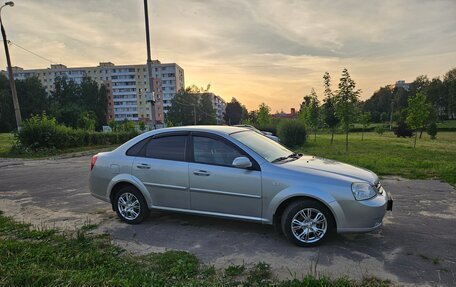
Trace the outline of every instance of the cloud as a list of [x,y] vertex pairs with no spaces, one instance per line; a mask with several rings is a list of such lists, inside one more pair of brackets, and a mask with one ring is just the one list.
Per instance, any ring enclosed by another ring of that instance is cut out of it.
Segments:
[[[323,72],[330,71],[336,84],[342,68],[348,68],[366,98],[379,87],[403,79],[411,82],[419,74],[427,74],[431,77],[441,75],[456,64],[456,1],[393,1],[311,1],[231,0],[221,1],[157,0],[149,2],[152,54],[163,62],[176,62],[185,69],[186,85],[206,86],[210,81],[212,90],[228,100],[235,96],[251,110],[264,101],[272,106],[273,111],[298,107],[302,98],[313,86],[321,96]],[[113,1],[109,0],[70,1],[66,0],[18,0],[14,8],[4,8],[2,15],[10,40],[47,58],[71,66],[97,65],[101,61],[111,61],[117,64],[145,63],[146,55],[142,1],[136,0]],[[24,68],[49,67],[48,62],[12,46],[13,63]],[[1,57],[0,64],[5,66],[5,60]]]

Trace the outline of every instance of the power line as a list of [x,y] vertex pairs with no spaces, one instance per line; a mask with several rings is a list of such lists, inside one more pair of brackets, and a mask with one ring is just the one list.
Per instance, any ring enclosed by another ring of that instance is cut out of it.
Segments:
[[11,44],[31,54],[39,58],[49,62],[52,64],[56,63],[55,62],[49,59],[34,52],[21,46],[16,43],[11,41],[12,40],[7,40],[8,44]]

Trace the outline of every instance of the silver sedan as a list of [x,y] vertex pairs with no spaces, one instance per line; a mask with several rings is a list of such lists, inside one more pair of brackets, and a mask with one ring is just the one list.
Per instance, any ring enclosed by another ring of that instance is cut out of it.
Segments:
[[295,153],[278,143],[246,128],[223,126],[193,126],[155,130],[138,136],[112,151],[95,155],[91,163],[90,186],[92,195],[110,203],[121,220],[127,223],[136,224],[144,220],[152,209],[188,213],[250,221],[273,225],[293,243],[300,246],[313,246],[320,243],[334,232],[369,232],[380,227],[386,211],[392,209],[392,198],[383,188],[377,176],[373,172],[336,161]]

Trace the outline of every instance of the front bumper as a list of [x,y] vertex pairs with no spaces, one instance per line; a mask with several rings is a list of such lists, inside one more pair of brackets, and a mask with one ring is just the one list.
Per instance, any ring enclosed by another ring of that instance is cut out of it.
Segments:
[[363,201],[347,201],[341,204],[345,217],[345,221],[343,225],[337,228],[337,233],[360,232],[358,233],[374,231],[383,225],[383,218],[387,211],[392,211],[393,205],[393,199],[390,193],[386,191],[380,185],[379,189],[380,193],[375,197],[371,199]]

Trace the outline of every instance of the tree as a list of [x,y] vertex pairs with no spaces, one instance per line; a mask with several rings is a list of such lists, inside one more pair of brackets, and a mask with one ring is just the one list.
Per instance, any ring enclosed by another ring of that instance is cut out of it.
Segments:
[[97,82],[93,80],[89,77],[84,77],[80,85],[81,99],[81,104],[84,110],[93,112],[96,120],[96,127],[100,130],[102,126],[107,124],[107,90],[105,85],[98,86]]
[[233,97],[231,101],[226,105],[224,118],[226,123],[229,125],[235,125],[240,124],[242,118],[243,110],[242,105]]
[[50,96],[50,106],[51,114],[56,118],[58,122],[74,128],[78,127],[78,121],[82,113],[88,112],[93,114],[96,124],[96,129],[101,129],[102,125],[106,125],[107,105],[107,90],[104,85],[98,86],[97,82],[92,80],[90,77],[84,77],[81,83],[79,84],[66,77],[57,77],[54,82],[55,87]]
[[443,84],[445,87],[447,98],[446,106],[447,114],[447,118],[450,119],[456,119],[456,68],[454,68],[445,74]]
[[196,110],[198,106],[198,99],[190,86],[184,90],[179,91],[171,101],[171,106],[169,110],[167,115],[167,119],[175,125],[192,125],[197,122],[196,115],[197,115]]
[[363,112],[360,116],[360,122],[362,126],[362,141],[364,138],[364,131],[370,124],[371,118],[371,114],[368,112]]
[[271,117],[270,113],[271,109],[267,104],[263,103],[262,102],[259,106],[259,107],[257,115],[257,123],[261,126],[263,126],[271,123]]
[[0,74],[0,132],[9,132],[13,131],[16,127],[15,122],[15,118],[14,114],[13,103],[10,90],[9,81],[3,74]]
[[438,133],[437,124],[434,122],[432,122],[432,123],[428,125],[427,132],[433,140],[436,139],[437,131]]
[[339,118],[336,115],[334,97],[334,95],[331,89],[331,78],[329,73],[325,71],[324,77],[323,75],[325,89],[324,94],[325,95],[324,102],[321,109],[322,116],[324,123],[329,129],[331,132],[331,144],[333,143],[334,135],[336,129],[340,122]]
[[348,140],[349,128],[356,118],[357,111],[356,109],[358,101],[359,96],[361,92],[361,89],[356,89],[356,85],[355,81],[351,78],[349,73],[347,69],[344,69],[342,73],[338,87],[339,88],[335,97],[335,101],[336,115],[340,120],[341,124],[345,131],[346,138],[345,149],[348,153]]
[[314,141],[316,141],[316,134],[319,126],[320,120],[319,100],[318,99],[315,91],[313,87],[309,95],[305,96],[300,108],[300,118],[304,121],[305,125],[313,131],[314,135]]
[[47,110],[48,110],[48,100],[46,91],[37,77],[31,77],[24,80],[17,80],[16,83],[17,92],[19,97],[21,113],[24,119],[30,118],[32,115],[36,115],[41,114]]
[[201,125],[213,125],[217,124],[216,118],[216,114],[214,109],[211,97],[211,94],[205,93],[204,93],[200,95],[199,96],[198,115],[197,114],[198,121],[197,123]]
[[417,137],[418,133],[418,129],[424,128],[424,127],[429,116],[431,107],[429,103],[427,103],[426,96],[425,92],[417,92],[416,97],[410,97],[408,101],[407,115],[406,120],[407,125],[415,131],[414,149],[416,146]]
[[[15,80],[16,84],[18,99],[21,109],[21,113],[24,121],[33,115],[37,115],[49,110],[48,100],[46,92],[38,78],[34,77],[31,77],[24,80]],[[9,81],[4,75],[0,75],[0,132],[9,132],[15,129],[16,126]]]
[[79,128],[90,131],[95,131],[96,127],[96,117],[94,113],[95,112],[89,111],[91,112],[84,111],[80,116],[78,120],[78,128]]
[[212,94],[193,85],[192,86],[178,92],[175,97],[171,101],[171,106],[168,112],[167,121],[177,125],[212,124],[216,124],[216,117],[211,98]]

